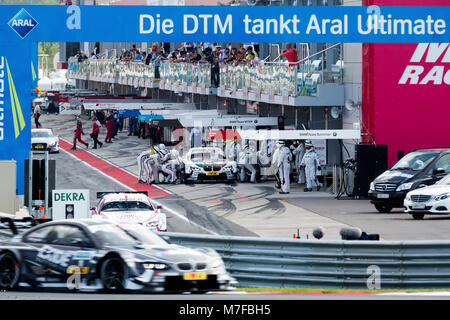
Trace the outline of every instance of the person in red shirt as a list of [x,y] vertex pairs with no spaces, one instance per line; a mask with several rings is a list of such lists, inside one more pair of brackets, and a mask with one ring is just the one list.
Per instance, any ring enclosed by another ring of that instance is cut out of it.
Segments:
[[74,138],[73,141],[73,148],[72,146],[71,150],[76,150],[76,144],[77,140],[81,143],[85,145],[87,149],[89,144],[82,140],[81,135],[84,135],[84,133],[82,128],[82,124],[78,115],[77,117],[77,121]]
[[298,61],[298,53],[296,49],[292,47],[290,43],[288,43],[287,45],[286,43],[286,48],[281,55],[284,57],[286,57],[290,65],[291,64],[296,64]]
[[114,110],[107,118],[106,121],[107,133],[105,138],[105,142],[108,143],[112,143],[111,138],[112,140],[113,135],[115,119],[114,118],[114,112],[115,114]]
[[98,140],[98,136],[100,131],[101,124],[99,120],[98,120],[96,116],[94,116],[92,117],[93,123],[93,127],[92,131],[91,136],[94,141],[94,145],[93,149],[97,149],[97,143],[100,147],[101,148],[103,144],[103,143]]

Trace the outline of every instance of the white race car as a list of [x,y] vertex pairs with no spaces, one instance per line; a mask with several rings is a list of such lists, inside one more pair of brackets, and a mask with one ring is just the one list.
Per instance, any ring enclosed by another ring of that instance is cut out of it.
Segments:
[[54,152],[58,153],[60,149],[59,144],[59,137],[54,135],[52,131],[52,129],[44,129],[38,128],[40,129],[33,128],[35,129],[31,129],[31,140],[32,146],[35,146],[34,150],[38,150],[41,146],[42,149],[44,143],[47,147],[48,152]]
[[153,204],[145,192],[136,192],[138,193],[126,192],[121,193],[113,192],[104,192],[102,193],[97,193],[97,198],[101,198],[101,199],[96,207],[90,207],[91,212],[90,213],[92,218],[102,218],[111,220],[118,223],[128,222],[129,223],[138,223],[152,230],[163,232],[167,231],[166,215],[161,212],[162,206]]
[[450,214],[450,174],[447,174],[446,176],[433,185],[425,187],[408,192],[404,201],[405,212],[406,212],[412,215],[414,219],[423,219],[425,214]]
[[190,149],[183,160],[184,164],[184,181],[189,182],[203,180],[217,180],[234,181],[237,177],[237,166],[236,162],[227,160],[222,149],[215,147],[196,147]]

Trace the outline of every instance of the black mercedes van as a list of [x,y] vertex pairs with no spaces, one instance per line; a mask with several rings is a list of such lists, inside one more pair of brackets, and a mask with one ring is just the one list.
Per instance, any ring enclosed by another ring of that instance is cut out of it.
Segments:
[[450,173],[450,147],[445,148],[428,148],[415,150],[409,153],[402,158],[392,167],[376,178],[370,185],[370,189],[368,195],[371,201],[379,212],[386,213],[390,212],[394,208],[398,208],[403,207],[404,198],[408,192],[416,188],[434,184],[436,182],[448,173]]

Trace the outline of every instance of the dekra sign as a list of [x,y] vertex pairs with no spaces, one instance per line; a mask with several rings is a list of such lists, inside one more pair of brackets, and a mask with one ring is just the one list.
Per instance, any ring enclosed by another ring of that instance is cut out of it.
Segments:
[[54,201],[85,201],[86,199],[84,197],[83,193],[54,193]]

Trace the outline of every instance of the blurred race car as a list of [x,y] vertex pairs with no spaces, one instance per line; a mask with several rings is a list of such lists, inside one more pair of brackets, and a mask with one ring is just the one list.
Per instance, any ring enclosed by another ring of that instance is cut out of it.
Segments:
[[[30,229],[7,240],[0,241],[0,290],[9,290],[22,287],[89,290],[103,290],[109,292],[120,292],[125,290],[163,292],[205,292],[213,290],[225,290],[237,282],[226,271],[223,261],[216,251],[211,249],[192,249],[169,244],[155,233],[136,223],[118,224],[104,219],[86,219],[72,220],[48,222],[34,226]],[[6,225],[15,228],[11,218],[7,223],[3,217],[0,223],[0,228]]]
[[216,147],[196,147],[190,149],[183,160],[184,164],[184,181],[189,182],[203,180],[221,180],[232,181],[236,180],[238,171],[236,162],[227,160],[222,150]]
[[146,192],[99,192],[96,197],[101,199],[96,207],[91,207],[91,217],[109,219],[116,222],[127,222],[138,223],[153,230],[163,232],[167,231],[166,215],[161,212],[162,206],[153,204],[148,197]]
[[59,138],[53,134],[52,129],[40,129],[33,128],[31,131],[31,141],[32,147],[36,150],[40,149],[44,150],[46,145],[47,151],[52,152],[59,153],[60,148],[59,145]]

